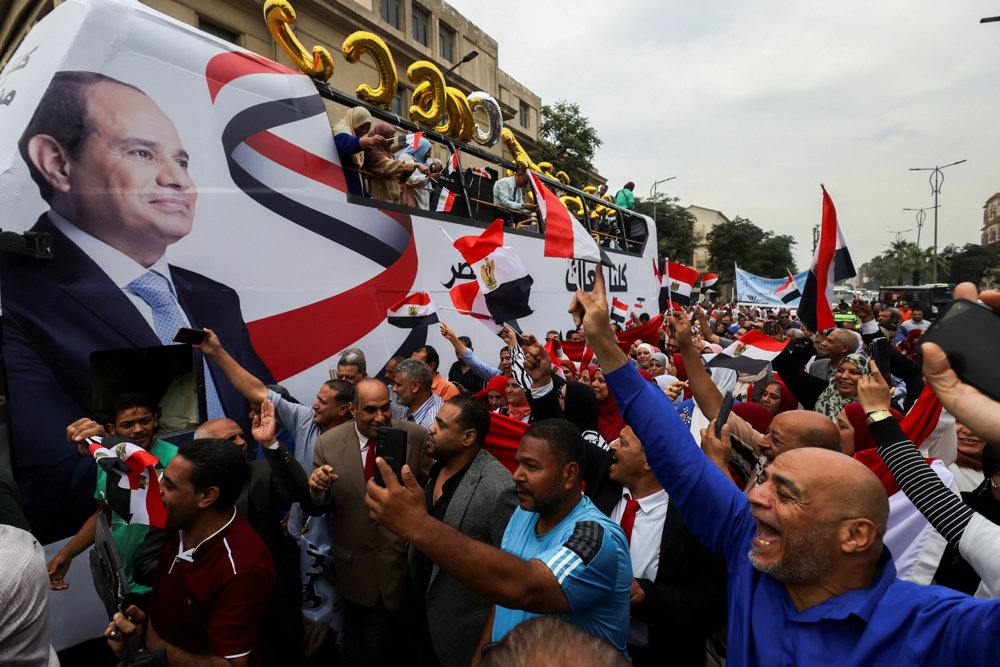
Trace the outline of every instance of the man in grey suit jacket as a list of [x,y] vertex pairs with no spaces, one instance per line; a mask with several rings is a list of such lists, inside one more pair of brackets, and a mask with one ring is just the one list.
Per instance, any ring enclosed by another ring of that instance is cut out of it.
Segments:
[[314,469],[309,481],[311,502],[303,504],[303,509],[315,517],[327,511],[330,523],[332,567],[327,574],[346,601],[346,621],[343,664],[383,665],[398,664],[412,655],[412,642],[416,639],[412,628],[413,594],[407,567],[407,542],[371,520],[365,502],[367,481],[374,467],[374,449],[379,428],[395,427],[407,430],[407,463],[423,484],[429,464],[426,454],[427,430],[416,424],[392,419],[388,389],[379,381],[371,378],[359,381],[352,391],[351,410],[354,420],[326,431],[317,438],[313,453]]
[[[429,454],[436,460],[425,488],[428,513],[469,536],[499,548],[509,519],[518,503],[511,473],[495,458],[482,448],[490,426],[490,413],[482,402],[468,395],[460,395],[449,400],[438,412],[428,438]],[[409,552],[410,571],[417,590],[424,598],[430,641],[437,658],[444,667],[471,664],[493,603],[471,591],[451,575],[411,546]]]

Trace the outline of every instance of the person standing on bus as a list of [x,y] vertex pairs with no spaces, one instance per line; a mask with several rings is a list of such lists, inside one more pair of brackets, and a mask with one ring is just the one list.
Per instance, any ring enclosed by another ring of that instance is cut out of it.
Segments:
[[633,192],[635,186],[634,182],[630,181],[615,195],[615,202],[617,206],[629,210],[635,210],[635,198]]

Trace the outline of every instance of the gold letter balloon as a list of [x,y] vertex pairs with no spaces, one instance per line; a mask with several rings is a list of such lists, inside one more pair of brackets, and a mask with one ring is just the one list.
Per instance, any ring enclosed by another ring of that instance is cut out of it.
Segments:
[[370,54],[375,63],[379,77],[379,84],[377,88],[373,88],[367,84],[360,84],[356,90],[356,96],[362,100],[380,106],[388,106],[396,94],[398,83],[397,72],[390,52],[383,40],[373,33],[365,31],[356,31],[345,39],[342,49],[345,59],[352,63],[357,63],[365,52]]
[[418,84],[412,96],[412,104],[409,109],[410,117],[413,121],[432,128],[438,125],[446,112],[445,99],[445,84],[443,76],[437,66],[430,62],[421,60],[411,64],[407,71],[408,78],[413,84]]
[[291,30],[290,24],[295,22],[296,16],[293,7],[285,0],[266,0],[263,10],[265,21],[272,35],[277,43],[301,71],[314,79],[326,81],[331,77],[334,71],[334,60],[326,48],[319,46],[315,46],[310,54],[294,35]]

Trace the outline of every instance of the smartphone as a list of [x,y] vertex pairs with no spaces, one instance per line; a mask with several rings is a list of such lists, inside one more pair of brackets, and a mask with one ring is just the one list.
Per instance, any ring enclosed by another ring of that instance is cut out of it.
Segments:
[[195,345],[201,344],[206,338],[208,334],[204,330],[180,327],[173,338],[173,342]]
[[[385,427],[378,430],[375,446],[376,457],[381,457],[393,469],[400,484],[402,484],[401,472],[406,460],[407,430],[399,428]],[[376,465],[373,477],[376,483],[380,486],[385,487],[385,483]]]
[[950,365],[961,381],[974,387],[995,400],[1000,401],[1000,347],[993,344],[977,344],[973,341],[995,341],[1000,339],[1000,316],[988,307],[969,300],[957,299],[947,306],[919,340],[920,344],[932,342],[940,346],[947,355]]
[[722,432],[722,427],[727,423],[734,400],[733,392],[727,392],[717,418],[715,428],[715,434],[717,438],[721,438]]
[[886,382],[890,383],[891,366],[890,355],[890,344],[888,339],[880,336],[874,339],[870,344],[871,355]]

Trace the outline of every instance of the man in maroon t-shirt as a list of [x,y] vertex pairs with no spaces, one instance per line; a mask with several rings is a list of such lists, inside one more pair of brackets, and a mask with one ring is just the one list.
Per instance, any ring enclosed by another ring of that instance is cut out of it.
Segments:
[[224,658],[233,666],[260,664],[257,639],[264,610],[275,579],[271,558],[263,542],[233,506],[241,491],[246,475],[246,459],[241,449],[228,441],[216,439],[197,439],[182,445],[164,472],[159,491],[167,511],[167,538],[158,564],[148,617],[133,605],[126,612],[128,619],[117,613],[106,631],[110,645],[120,656],[122,633],[135,651],[142,645],[151,650],[165,650],[169,664],[179,664],[197,656]]

